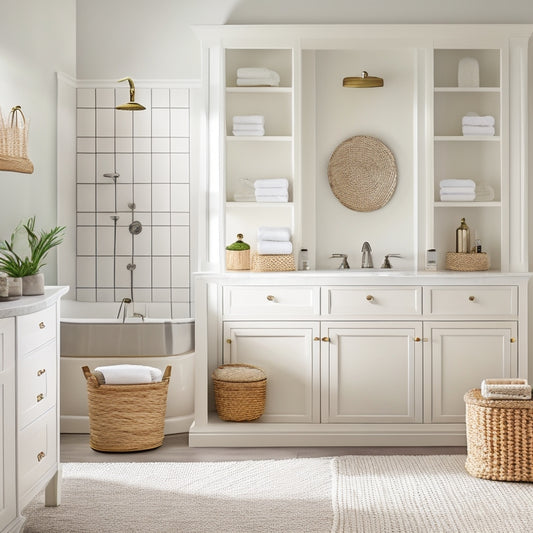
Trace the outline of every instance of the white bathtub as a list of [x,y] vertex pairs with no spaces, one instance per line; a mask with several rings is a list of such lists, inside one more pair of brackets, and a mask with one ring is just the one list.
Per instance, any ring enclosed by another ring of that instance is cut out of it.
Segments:
[[[91,370],[99,366],[115,364],[142,364],[164,369],[168,364],[173,367],[169,386],[165,426],[165,434],[187,432],[193,420],[194,404],[194,320],[190,318],[173,319],[155,318],[127,318],[123,324],[122,319],[111,318],[117,314],[119,304],[92,304],[63,300],[61,304],[61,350],[60,368],[61,372],[60,405],[62,433],[89,433],[86,381],[80,368],[86,364]],[[139,312],[139,307],[136,303],[135,311]]]

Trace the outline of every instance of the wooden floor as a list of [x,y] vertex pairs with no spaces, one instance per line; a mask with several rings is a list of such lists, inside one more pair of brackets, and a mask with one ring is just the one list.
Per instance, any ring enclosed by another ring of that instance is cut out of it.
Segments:
[[96,452],[89,447],[89,434],[61,434],[61,462],[198,462],[277,459],[341,456],[339,455],[423,455],[466,454],[466,447],[292,447],[250,448],[189,448],[188,443],[188,433],[167,435],[162,446],[156,449],[142,452],[118,453]]

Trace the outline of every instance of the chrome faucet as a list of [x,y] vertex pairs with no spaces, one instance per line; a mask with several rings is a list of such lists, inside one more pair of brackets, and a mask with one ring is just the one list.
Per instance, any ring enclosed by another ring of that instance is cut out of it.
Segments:
[[389,257],[394,257],[401,258],[401,255],[399,254],[386,254],[383,263],[381,266],[381,269],[390,269],[393,267],[392,266],[389,260]]
[[134,317],[132,318],[138,318],[142,319],[143,324],[145,320],[145,315],[141,313],[137,312],[134,312],[132,316]]
[[332,258],[342,258],[342,262],[338,269],[349,269],[350,267],[347,260],[347,256],[346,254],[334,253],[329,257]]
[[371,254],[372,250],[368,242],[366,241],[365,241],[362,246],[361,253],[362,251],[362,257],[361,268],[373,268],[373,263]]
[[121,311],[122,309],[122,321],[124,324],[126,319],[127,313],[127,306],[132,302],[131,298],[124,297],[121,301],[117,315],[117,319],[121,318],[120,317]]

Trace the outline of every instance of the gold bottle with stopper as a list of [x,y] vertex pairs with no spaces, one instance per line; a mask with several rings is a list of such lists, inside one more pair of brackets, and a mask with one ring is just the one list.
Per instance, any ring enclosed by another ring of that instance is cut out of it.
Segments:
[[456,230],[456,253],[470,253],[470,230],[464,218],[461,219],[461,224]]

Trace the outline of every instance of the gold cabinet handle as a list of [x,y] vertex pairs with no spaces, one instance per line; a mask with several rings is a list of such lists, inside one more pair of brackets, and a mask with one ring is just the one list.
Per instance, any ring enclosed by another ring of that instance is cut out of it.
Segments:
[[468,300],[469,298],[469,302],[470,300],[471,302],[475,301],[475,296],[469,296]]
[[318,341],[321,339],[318,337],[314,337],[313,341],[314,339],[314,341]]
[[37,376],[40,376],[46,372],[46,369],[41,369],[37,371]]
[[42,459],[44,459],[46,455],[45,454],[42,450],[37,456],[37,459],[39,463]]
[[41,393],[36,397],[37,401],[38,402],[42,401],[44,399],[44,395],[45,394]]
[[416,342],[420,342],[421,340],[421,338],[419,337],[415,337],[414,340]]
[[330,342],[330,338],[326,336],[327,337],[322,337],[322,341],[326,342]]
[[367,295],[366,298],[367,301],[373,301],[374,299],[375,298],[371,295]]
[[46,326],[44,322],[40,322],[38,326],[39,326],[40,329],[44,329]]
[[516,342],[516,338],[512,337],[511,336],[510,341],[511,343],[515,343]]
[[226,343],[229,344],[233,343],[232,342],[232,340],[230,339],[226,339]]
[[271,295],[267,295],[266,299],[269,301],[275,301],[275,296]]

